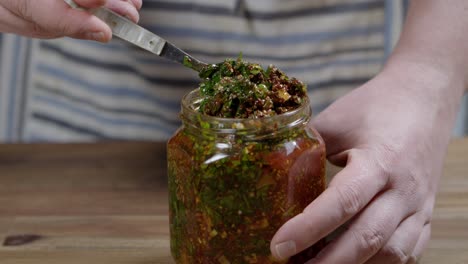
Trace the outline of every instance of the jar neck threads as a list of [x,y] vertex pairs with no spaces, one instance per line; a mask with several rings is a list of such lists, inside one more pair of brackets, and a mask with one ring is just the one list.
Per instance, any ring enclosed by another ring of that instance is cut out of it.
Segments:
[[201,131],[205,134],[222,135],[233,135],[256,139],[279,134],[292,129],[307,124],[311,117],[312,112],[308,98],[304,98],[302,105],[298,108],[286,113],[269,117],[240,119],[215,117],[206,115],[198,111],[202,99],[198,88],[184,96],[182,100],[181,119],[185,127],[194,132]]

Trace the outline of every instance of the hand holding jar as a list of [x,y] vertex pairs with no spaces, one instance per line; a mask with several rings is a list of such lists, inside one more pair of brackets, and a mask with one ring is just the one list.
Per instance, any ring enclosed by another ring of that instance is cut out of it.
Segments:
[[[87,39],[103,42],[107,42],[111,39],[112,35],[111,29],[102,21],[93,15],[83,11],[73,9],[63,0],[0,0],[0,32],[7,33],[12,33],[37,38],[43,38],[47,39],[67,36],[72,38]],[[127,17],[135,22],[139,20],[138,10],[142,7],[142,0],[76,0],[75,2],[80,6],[84,8],[92,8],[105,6],[118,13]]]
[[468,19],[465,1],[452,1],[451,6],[435,0],[424,1],[414,0],[412,4],[405,29],[399,43],[382,72],[370,81],[337,101],[319,115],[312,123],[322,135],[327,145],[327,154],[330,161],[345,168],[331,181],[328,189],[309,205],[304,211],[281,227],[273,239],[270,248],[276,257],[284,259],[315,243],[342,225],[347,229],[307,264],[327,264],[331,263],[350,264],[368,264],[413,263],[422,253],[429,240],[432,213],[444,159],[461,98],[468,85],[468,57],[461,51],[466,48]]

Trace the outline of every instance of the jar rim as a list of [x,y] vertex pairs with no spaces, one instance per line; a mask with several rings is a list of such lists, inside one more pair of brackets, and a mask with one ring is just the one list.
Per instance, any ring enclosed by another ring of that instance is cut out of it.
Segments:
[[252,130],[257,131],[276,130],[283,127],[287,127],[290,128],[309,121],[312,115],[312,111],[309,98],[306,95],[302,104],[297,108],[282,114],[258,118],[226,118],[207,115],[197,111],[197,109],[202,99],[200,94],[200,90],[197,88],[184,95],[182,100],[181,113],[181,118],[184,123],[189,124],[196,127],[200,127],[206,129],[216,130],[219,132],[233,133],[235,131],[248,131]]

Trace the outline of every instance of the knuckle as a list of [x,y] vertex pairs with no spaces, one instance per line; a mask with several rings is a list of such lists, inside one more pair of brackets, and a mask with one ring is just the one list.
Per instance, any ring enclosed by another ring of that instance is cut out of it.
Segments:
[[31,21],[32,19],[32,15],[31,10],[29,6],[29,3],[30,2],[22,0],[24,1],[17,1],[17,10],[18,14],[26,20]]
[[78,34],[81,33],[82,29],[83,29],[86,22],[87,21],[82,21],[78,24],[71,22],[73,21],[69,19],[69,16],[64,14],[65,15],[61,15],[56,18],[57,24],[53,25],[50,26],[55,28],[53,29],[61,36],[73,36]]
[[340,207],[341,205],[341,210],[344,214],[345,215],[341,218],[346,218],[350,216],[352,216],[359,212],[362,206],[360,195],[360,192],[359,192],[357,187],[352,185],[345,184],[345,185],[336,186],[336,191],[338,195],[338,200]]
[[404,250],[397,246],[384,246],[386,247],[382,248],[381,253],[382,259],[386,259],[387,263],[396,264],[404,264],[408,262],[410,258],[410,255]]
[[123,1],[109,2],[108,2],[106,6],[110,9],[117,13],[130,19],[134,21],[135,22],[137,22],[139,18],[139,14],[138,9],[133,1],[129,0],[121,0]]
[[366,252],[370,252],[374,253],[379,251],[382,247],[384,242],[385,242],[384,236],[382,232],[378,230],[370,228],[367,228],[359,230],[355,231],[351,231],[354,237],[358,244],[358,246],[362,251]]
[[401,156],[399,149],[399,146],[392,145],[386,144],[382,144],[377,150],[378,155],[374,157],[370,157],[373,161],[376,168],[379,172],[379,175],[384,179],[387,184],[392,184],[401,173],[397,172],[400,169],[394,165],[402,163]]
[[33,22],[29,25],[31,25],[31,29],[30,29],[32,33],[33,36],[41,36],[45,33],[45,29],[44,31],[43,27],[36,23]]
[[44,39],[53,38],[57,36],[54,33],[47,30],[44,27],[37,23],[33,22],[30,22],[27,24],[28,36],[35,38],[40,38]]
[[138,21],[139,19],[139,13],[136,7],[130,2],[126,2],[126,3],[123,8],[125,9],[121,10],[125,13],[123,14],[135,21]]
[[397,196],[400,199],[408,201],[407,205],[408,209],[415,210],[419,208],[415,208],[425,202],[426,195],[422,193],[422,184],[425,183],[418,184],[417,175],[413,172],[406,172],[401,175],[397,175],[400,177],[404,177],[404,180],[401,181],[401,183],[395,184],[392,188],[394,192]]
[[423,216],[424,221],[425,219],[425,224],[431,224],[432,221],[434,208],[433,203],[428,204],[430,205],[426,205],[422,212]]
[[57,34],[61,35],[62,36],[68,36],[74,33],[72,30],[71,25],[70,27],[69,23],[59,23],[56,30]]
[[141,0],[136,0],[136,7],[139,11],[141,9],[143,5],[143,1]]
[[[425,181],[422,181],[418,180],[418,175],[417,175],[413,172],[408,172],[406,179],[406,185],[407,187],[404,194],[408,196],[414,196],[414,194],[419,194],[419,193],[423,194],[422,192],[423,188],[424,190],[423,185],[425,185]],[[418,195],[418,197],[422,197],[424,195]]]

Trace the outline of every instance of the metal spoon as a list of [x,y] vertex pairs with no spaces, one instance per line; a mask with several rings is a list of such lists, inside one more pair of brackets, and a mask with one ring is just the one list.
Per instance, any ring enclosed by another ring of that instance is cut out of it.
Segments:
[[85,10],[91,13],[102,20],[111,28],[113,35],[114,35],[137,46],[161,57],[177,62],[198,72],[209,65],[195,58],[169,42],[146,29],[134,23],[128,19],[104,7],[89,9],[85,9],[79,6],[72,0],[63,0],[73,8]]

